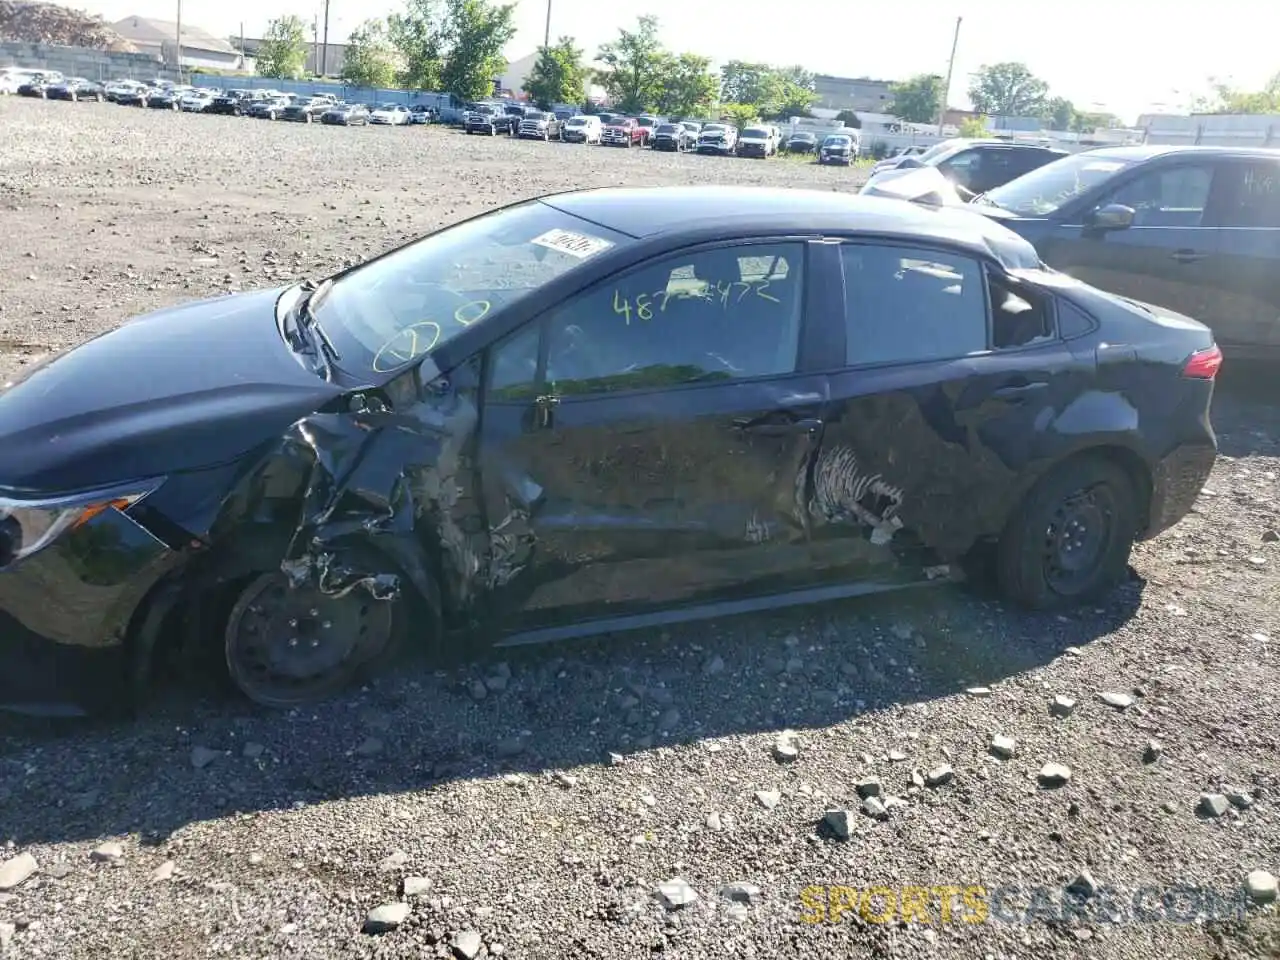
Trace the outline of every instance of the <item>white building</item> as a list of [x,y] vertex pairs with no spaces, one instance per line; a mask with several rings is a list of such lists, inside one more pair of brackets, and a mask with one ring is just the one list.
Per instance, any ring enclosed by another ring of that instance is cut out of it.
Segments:
[[[227,40],[216,37],[197,27],[183,23],[181,38],[181,64],[186,68],[200,67],[227,70],[247,70],[244,56]],[[139,52],[158,57],[169,63],[174,63],[177,40],[177,23],[138,16],[130,16],[112,24],[112,28],[136,47]]]

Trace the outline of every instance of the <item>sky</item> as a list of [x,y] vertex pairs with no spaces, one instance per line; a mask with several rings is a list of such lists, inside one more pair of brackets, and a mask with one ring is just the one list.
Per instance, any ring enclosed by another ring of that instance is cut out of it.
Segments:
[[[517,33],[506,53],[514,61],[541,45],[550,1],[552,38],[570,34],[590,54],[643,14],[657,15],[664,44],[675,52],[697,52],[719,63],[730,59],[802,65],[817,73],[896,80],[927,71],[945,75],[957,17],[962,18],[949,104],[966,108],[969,75],[985,64],[1019,60],[1050,85],[1050,95],[1067,97],[1081,110],[1107,110],[1131,121],[1141,112],[1181,112],[1216,79],[1255,90],[1280,69],[1280,4],[1269,0],[1219,0],[1201,7],[1149,0],[1079,0],[1069,3],[998,0],[908,0],[895,4],[855,4],[845,0],[693,0],[516,0]],[[182,20],[218,35],[261,35],[271,18],[288,14],[323,18],[324,0],[185,0]],[[362,19],[398,10],[403,0],[330,0],[330,41],[339,43]],[[134,14],[173,21],[178,0],[81,0],[83,7],[112,21]]]

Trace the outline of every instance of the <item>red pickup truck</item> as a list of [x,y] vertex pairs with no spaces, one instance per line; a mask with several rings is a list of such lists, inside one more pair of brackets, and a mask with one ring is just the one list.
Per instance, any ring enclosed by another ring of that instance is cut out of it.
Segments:
[[631,147],[644,145],[647,131],[632,118],[614,120],[603,128],[602,137],[602,143],[606,145]]

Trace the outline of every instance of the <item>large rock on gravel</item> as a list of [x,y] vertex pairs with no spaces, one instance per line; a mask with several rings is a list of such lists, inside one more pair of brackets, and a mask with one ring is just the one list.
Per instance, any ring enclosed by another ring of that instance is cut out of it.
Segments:
[[454,955],[461,960],[474,960],[478,955],[482,946],[482,939],[479,933],[473,930],[466,930],[455,935],[450,944]]
[[38,870],[38,864],[34,857],[29,853],[24,852],[4,862],[0,867],[0,891],[8,891],[14,889],[24,882]]
[[731,901],[742,903],[750,903],[759,899],[762,894],[761,887],[747,882],[737,882],[725,885],[721,889],[721,895]]
[[1134,704],[1134,698],[1128,694],[1117,692],[1102,692],[1098,696],[1101,701],[1107,705],[1118,710],[1125,710]]
[[1061,717],[1065,717],[1071,715],[1075,708],[1077,703],[1075,699],[1062,695],[1056,695],[1050,703],[1050,711],[1054,716]]
[[998,734],[993,736],[989,745],[989,749],[992,754],[1002,759],[1008,759],[1014,756],[1016,749],[1016,742],[1013,738]]
[[124,854],[124,848],[119,842],[109,841],[100,845],[90,853],[90,858],[96,862],[106,862],[113,863],[123,858]]
[[1200,795],[1197,809],[1201,816],[1215,818],[1223,816],[1230,807],[1230,802],[1224,794],[1206,792]]
[[196,746],[192,748],[190,758],[192,766],[196,769],[203,769],[207,767],[221,756],[221,752],[202,746]]
[[781,795],[779,791],[771,790],[756,791],[755,797],[758,803],[766,809],[773,809],[780,801]]
[[841,840],[848,840],[854,831],[850,811],[843,809],[834,809],[826,811],[823,822],[835,837]]
[[392,902],[373,909],[367,916],[363,926],[363,932],[370,934],[381,934],[395,930],[407,920],[411,911],[410,904],[403,902]]
[[955,775],[954,771],[950,765],[946,764],[942,764],[930,770],[925,776],[925,782],[927,786],[936,788],[949,783],[954,779]]
[[1245,882],[1245,889],[1251,899],[1260,904],[1271,903],[1277,899],[1278,891],[1278,882],[1275,876],[1264,870],[1254,870],[1247,875]]
[[698,893],[682,878],[677,877],[659,884],[655,891],[655,895],[664,906],[671,910],[679,909],[698,901]]
[[6,955],[10,943],[16,932],[16,925],[10,922],[0,922],[0,956]]
[[773,748],[774,758],[781,763],[789,763],[795,761],[799,756],[800,749],[799,736],[792,730],[784,730],[778,735]]
[[1043,765],[1038,775],[1039,784],[1046,787],[1057,787],[1062,786],[1069,782],[1072,776],[1072,771],[1067,765],[1055,762],[1050,762]]

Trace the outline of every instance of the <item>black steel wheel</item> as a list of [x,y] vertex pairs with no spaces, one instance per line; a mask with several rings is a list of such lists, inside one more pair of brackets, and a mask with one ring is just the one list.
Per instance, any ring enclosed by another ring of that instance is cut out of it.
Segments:
[[998,545],[997,572],[1003,594],[1032,609],[1050,609],[1095,598],[1124,580],[1130,553],[1138,530],[1139,496],[1133,480],[1119,464],[1100,456],[1086,456],[1066,462],[1035,485],[1009,524]]
[[285,708],[324,699],[347,687],[369,666],[385,657],[393,645],[395,625],[394,601],[375,600],[359,587],[341,598],[329,597],[312,586],[291,587],[283,573],[275,572],[260,576],[247,586],[229,614],[225,634],[226,661],[231,680],[245,696],[264,707]]

